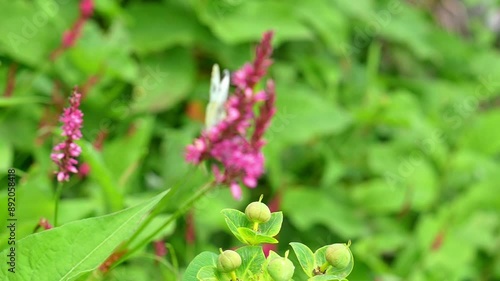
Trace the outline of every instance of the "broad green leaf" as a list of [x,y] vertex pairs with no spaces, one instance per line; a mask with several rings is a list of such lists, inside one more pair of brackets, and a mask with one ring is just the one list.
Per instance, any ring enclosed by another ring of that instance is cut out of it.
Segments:
[[277,235],[280,232],[283,220],[283,214],[280,210],[279,212],[275,212],[271,213],[271,217],[269,221],[265,222],[266,223],[259,224],[259,228],[258,230],[259,234],[260,234],[272,237]]
[[111,26],[104,43],[107,48],[106,69],[112,76],[116,76],[128,82],[132,82],[137,79],[138,73],[138,66],[137,62],[132,55],[132,46],[128,31],[121,22],[115,22],[115,24]]
[[278,241],[272,237],[279,233],[283,218],[282,212],[273,212],[269,221],[263,224],[259,224],[259,228],[257,232],[252,230],[253,224],[248,219],[244,213],[238,210],[232,209],[225,209],[221,211],[225,217],[226,222],[230,230],[237,239],[244,243],[254,245],[264,243],[277,243]]
[[301,231],[306,231],[312,228],[314,225],[319,224],[326,226],[329,230],[347,239],[353,238],[367,231],[367,227],[363,222],[359,216],[352,212],[349,202],[340,200],[334,195],[333,190],[316,189],[311,187],[298,187],[296,188],[289,188],[284,194],[283,199],[282,210],[287,214],[287,218]]
[[174,45],[186,45],[191,43],[196,38],[195,31],[197,27],[196,22],[187,10],[175,6],[170,4],[157,2],[159,3],[134,3],[127,7],[127,12],[130,17],[129,23],[132,42],[137,53],[144,54],[151,52],[163,50]]
[[315,137],[339,133],[343,131],[352,120],[350,115],[345,111],[331,102],[327,102],[310,88],[300,84],[292,85],[283,85],[277,84],[277,108],[279,108],[277,114],[273,119],[270,127],[266,133],[266,140],[269,142],[283,142],[292,144],[303,143]]
[[344,12],[352,16],[367,19],[374,15],[372,15],[374,9],[373,4],[374,4],[372,1],[368,0],[362,0],[355,2],[354,2],[347,0],[340,0],[334,2],[336,7],[343,11]]
[[497,129],[500,122],[500,111],[492,111],[477,116],[475,121],[471,127],[467,129],[461,141],[463,146],[469,149],[485,155],[498,155],[500,152],[500,130]]
[[[337,3],[319,0],[315,0],[313,1],[297,1],[296,6],[296,10],[301,19],[309,25],[321,39],[327,42],[327,48],[339,51],[339,46],[347,45],[349,26],[350,22],[345,13],[336,7]],[[328,71],[324,71],[323,74],[328,75]],[[338,32],[332,33],[331,31],[335,30]]]
[[244,243],[246,243],[246,242],[240,234],[238,230],[239,227],[246,227],[248,228],[252,226],[251,222],[247,219],[245,214],[238,210],[232,209],[224,209],[220,212],[225,216],[225,219],[226,223],[230,230],[236,238],[240,241]]
[[[423,15],[415,10],[413,9],[406,9],[400,8],[400,12],[395,13],[388,23],[383,21],[377,25],[379,31],[368,35],[373,36],[379,34],[393,41],[405,44],[414,54],[420,58],[428,58],[426,59],[436,58],[437,54],[436,51],[430,43],[429,45],[429,22],[422,20]],[[408,31],[408,26],[411,26],[411,35]]]
[[291,245],[298,260],[304,272],[310,277],[312,277],[313,271],[316,266],[315,259],[313,252],[305,245],[297,242],[291,242],[290,245]]
[[137,80],[138,73],[137,60],[131,57],[132,49],[129,37],[127,31],[122,23],[117,22],[111,26],[108,31],[103,31],[98,24],[91,22],[87,22],[82,31],[82,35],[78,40],[75,46],[65,51],[55,62],[59,75],[69,84],[80,84],[83,80],[93,76],[104,77],[111,79],[116,77],[127,82],[132,82]]
[[203,281],[217,281],[221,280],[219,277],[220,274],[219,273],[217,269],[217,268],[212,265],[208,265],[210,266],[205,266],[200,269],[197,274],[197,279]]
[[353,197],[358,203],[371,212],[379,214],[400,212],[406,202],[406,195],[408,191],[408,187],[401,187],[388,184],[387,180],[378,179],[376,180],[371,180],[357,186],[356,190],[353,191]]
[[13,1],[2,1],[2,7],[0,10],[0,32],[3,36],[0,37],[0,53],[5,54],[22,63],[32,66],[40,66],[43,62],[47,62],[51,51],[55,49],[60,40],[63,29],[54,23],[67,14],[65,13],[68,8],[76,8],[76,4],[67,0],[65,4],[60,4],[56,1],[38,1],[38,5],[33,2]]
[[[42,281],[67,280],[73,280],[82,274],[96,269],[122,242],[130,236],[148,212],[167,192],[163,192],[148,201],[136,206],[109,215],[72,222],[56,228],[31,235],[18,241],[16,245],[17,254],[16,277],[20,280],[38,280]],[[3,262],[0,266],[0,279],[8,280],[7,264]],[[7,249],[1,253],[2,257],[7,255]]]
[[134,90],[134,101],[131,108],[132,112],[159,112],[170,108],[183,100],[192,88],[195,83],[195,61],[189,49],[183,48],[174,48],[158,54],[146,56],[142,61],[139,79],[136,83]]
[[319,275],[309,278],[308,281],[332,281],[343,280],[340,278],[338,278],[334,275],[330,275],[327,274],[323,275]]
[[246,227],[238,227],[237,230],[240,235],[240,237],[244,240],[246,244],[252,245],[256,245],[266,243],[274,244],[279,242],[277,240],[271,236],[263,235],[253,230]]
[[[251,41],[259,41],[263,32],[270,30],[274,30],[276,34],[275,42],[310,39],[312,38],[310,31],[302,22],[295,20],[290,16],[296,13],[294,6],[284,2],[278,1],[237,1],[233,3],[229,3],[224,1],[199,1],[197,8],[200,17],[211,29],[219,38],[228,43],[234,44]],[[253,24],[246,24],[251,21]]]
[[39,148],[36,145],[37,134],[39,130],[38,128],[39,116],[36,114],[37,106],[33,104],[25,104],[11,109],[6,110],[0,108],[1,115],[0,126],[0,136],[10,141],[14,148],[29,151],[34,151]]
[[243,280],[248,280],[255,275],[260,273],[262,269],[262,265],[267,261],[262,250],[262,247],[258,246],[245,246],[240,248],[235,251],[241,256],[242,260],[242,264],[236,271],[237,277]]
[[[51,183],[47,180],[47,176],[40,171],[39,167],[34,167],[26,174],[26,178],[32,179],[22,183],[18,177],[16,180],[16,194],[15,198],[16,204],[16,217],[18,221],[23,223],[17,223],[16,232],[16,238],[18,241],[32,234],[35,227],[38,223],[41,217],[45,217],[51,220],[54,212],[54,207],[53,194],[44,189],[46,184],[48,188]],[[0,216],[0,226],[2,230],[0,233],[0,250],[6,249],[8,246],[9,231],[4,231],[9,223],[5,210]],[[1,191],[0,196],[0,204],[7,209],[8,198],[7,189],[5,186]],[[2,181],[6,186],[8,181]]]
[[214,253],[206,251],[199,254],[191,261],[186,270],[183,276],[182,280],[185,281],[190,281],[197,280],[198,273],[200,269],[206,266],[216,267],[218,255]]

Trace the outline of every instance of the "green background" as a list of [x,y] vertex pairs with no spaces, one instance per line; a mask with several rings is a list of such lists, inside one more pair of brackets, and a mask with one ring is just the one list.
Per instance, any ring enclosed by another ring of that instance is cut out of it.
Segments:
[[[196,236],[194,243],[186,243],[187,220],[183,219],[163,233],[172,247],[164,265],[157,265],[146,253],[153,254],[152,247],[109,273],[108,280],[176,280],[172,272],[181,272],[199,251],[239,246],[230,233],[219,210],[232,207],[241,209],[264,193],[266,202],[277,202],[285,217],[277,252],[283,254],[293,240],[306,244],[313,250],[327,244],[351,241],[356,266],[348,279],[385,281],[408,280],[500,280],[500,60],[498,34],[499,26],[492,21],[500,8],[498,1],[452,1],[340,0],[282,1],[234,0],[96,1],[95,14],[85,24],[78,42],[53,61],[49,55],[60,46],[62,34],[78,19],[78,1],[0,1],[0,89],[7,89],[10,80],[15,86],[9,96],[0,96],[0,177],[2,206],[6,206],[7,168],[14,167],[19,178],[17,193],[18,240],[31,233],[41,217],[53,217],[54,166],[49,157],[53,145],[61,140],[58,117],[74,84],[86,91],[81,110],[85,113],[82,146],[87,147],[106,132],[101,151],[80,160],[91,164],[91,172],[84,180],[75,175],[63,191],[61,219],[63,223],[101,215],[132,205],[180,183],[183,189],[169,207],[171,211],[210,176],[206,169],[193,169],[184,162],[184,147],[199,135],[208,94],[211,67],[215,63],[233,72],[253,58],[255,45],[267,29],[275,30],[273,62],[269,76],[277,85],[277,113],[266,135],[266,173],[255,190],[244,189],[243,202],[233,200],[227,188],[214,191],[196,204],[192,211]],[[0,246],[6,248],[7,234],[2,211]]]

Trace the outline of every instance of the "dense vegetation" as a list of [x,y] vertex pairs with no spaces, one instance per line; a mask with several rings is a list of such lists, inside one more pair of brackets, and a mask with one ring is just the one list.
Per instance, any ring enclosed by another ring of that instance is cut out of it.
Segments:
[[[265,31],[274,30],[273,63],[268,75],[276,83],[276,114],[265,136],[265,173],[255,189],[244,188],[242,201],[234,200],[227,186],[214,190],[197,201],[185,214],[154,238],[167,243],[168,253],[157,263],[152,243],[107,272],[106,280],[177,280],[191,260],[201,251],[240,246],[227,227],[219,211],[225,208],[242,209],[262,194],[271,209],[283,211],[285,218],[275,251],[283,255],[292,240],[306,244],[313,250],[327,244],[350,241],[355,264],[349,279],[387,281],[500,280],[500,55],[498,51],[498,1],[313,0],[309,1],[218,0],[96,1],[92,16],[82,17],[77,1],[58,0],[42,1],[0,1],[0,89],[5,89],[0,99],[0,194],[2,214],[7,207],[8,168],[16,168],[17,241],[32,234],[41,218],[53,219],[56,182],[50,152],[61,139],[58,119],[75,84],[81,89],[84,118],[81,162],[86,166],[63,187],[59,223],[81,222],[92,231],[81,239],[85,240],[105,228],[83,218],[99,217],[140,203],[151,208],[159,199],[158,194],[177,185],[182,187],[170,197],[166,210],[151,223],[158,226],[188,200],[189,196],[212,177],[209,167],[195,167],[185,162],[185,149],[202,131],[212,66],[216,63],[232,72],[254,58],[254,49]],[[51,247],[67,247],[51,264],[64,262],[76,246],[55,241]],[[8,250],[7,220],[0,216],[0,250]],[[138,219],[126,227],[133,229],[147,211],[135,208],[120,214]],[[18,256],[18,272],[29,272],[27,257]],[[82,27],[72,42],[63,42],[63,33]],[[115,249],[111,246],[95,258],[99,265]],[[69,230],[69,234],[82,231],[83,224]],[[2,261],[0,278],[8,272]],[[117,242],[125,240],[131,232],[124,232]],[[30,241],[34,252],[41,244]],[[306,280],[299,272],[293,279]],[[49,276],[36,279],[53,281]]]

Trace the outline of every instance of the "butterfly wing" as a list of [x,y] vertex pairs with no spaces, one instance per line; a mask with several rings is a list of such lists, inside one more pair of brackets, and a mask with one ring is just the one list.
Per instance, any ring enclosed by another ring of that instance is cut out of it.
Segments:
[[224,70],[224,74],[222,80],[220,80],[220,71],[219,67],[216,63],[213,67],[212,72],[210,91],[210,100],[206,110],[206,115],[205,120],[206,128],[209,129],[216,125],[220,122],[225,118],[225,110],[224,105],[226,101],[228,96],[230,79],[230,74],[228,70]]

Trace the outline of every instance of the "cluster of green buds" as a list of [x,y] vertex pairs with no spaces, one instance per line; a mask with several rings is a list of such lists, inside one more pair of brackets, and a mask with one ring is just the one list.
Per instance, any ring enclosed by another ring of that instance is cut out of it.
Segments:
[[[258,201],[252,202],[245,208],[245,212],[233,209],[226,209],[222,210],[229,228],[238,240],[247,245],[237,249],[236,251],[219,249],[220,253],[217,257],[215,253],[202,253],[194,259],[186,271],[191,276],[196,276],[198,280],[205,281],[234,281],[251,280],[274,281],[291,281],[295,273],[295,266],[288,257],[290,251],[286,251],[283,257],[272,251],[265,257],[260,243],[279,243],[274,237],[279,233],[283,219],[282,212],[271,212],[268,206],[262,202],[263,196],[261,195]],[[306,245],[295,242],[290,243],[304,273],[310,278],[317,276],[321,280],[340,280],[347,281],[346,277],[350,274],[354,265],[353,257],[350,248],[350,240],[347,244],[337,243],[322,247],[315,252],[311,251]],[[191,279],[183,279],[183,281],[191,281]],[[244,258],[251,257],[251,259]]]

